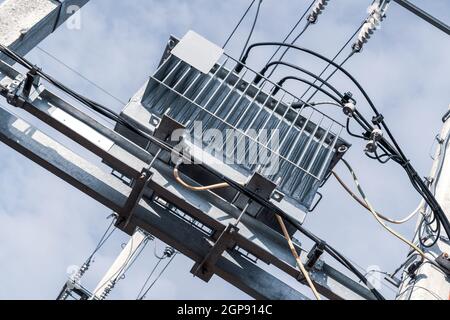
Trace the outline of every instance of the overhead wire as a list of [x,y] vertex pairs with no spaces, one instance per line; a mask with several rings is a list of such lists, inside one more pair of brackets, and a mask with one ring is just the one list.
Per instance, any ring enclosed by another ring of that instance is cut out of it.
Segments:
[[258,21],[259,16],[261,7],[263,0],[257,0],[258,2],[258,3],[254,20],[250,30],[250,32],[246,41],[240,57],[241,59],[244,54],[251,39],[254,33],[256,25]]
[[[439,203],[434,196],[428,189],[426,185],[421,179],[417,172],[405,155],[384,119],[365,90],[357,80],[347,71],[341,66],[315,51],[293,45],[276,42],[261,42],[250,45],[245,54],[235,68],[235,72],[240,72],[245,64],[251,50],[256,47],[267,46],[277,46],[279,45],[293,48],[300,51],[305,52],[329,63],[338,69],[348,77],[356,86],[363,95],[375,115],[373,121],[377,126],[381,125],[384,129],[393,145],[390,144],[386,138],[381,137],[379,144],[381,145],[395,157],[393,158],[406,172],[413,186],[416,190],[425,200],[439,220],[449,237],[450,237],[450,222]],[[374,128],[361,114],[356,108],[354,114],[354,119],[369,133],[373,132]],[[264,76],[264,71],[268,71],[263,69],[260,73],[260,76]]]
[[[365,21],[359,26],[356,30],[350,37],[346,42],[335,55],[331,60],[331,61],[335,62],[337,59],[346,48],[351,42],[353,38],[357,35],[362,26],[364,25]],[[327,63],[326,67],[323,69],[319,75],[319,77],[322,77],[326,72],[332,64],[331,63]],[[312,87],[310,87],[299,97],[302,99],[303,99]],[[331,77],[330,76],[327,80],[327,81],[331,79]]]
[[[283,38],[283,43],[286,43],[291,36],[306,16],[313,6],[317,0],[313,0],[311,3],[300,17],[299,19],[294,25],[290,31],[284,39]],[[279,46],[278,48],[269,59],[268,63],[272,62],[273,60],[282,48],[282,46]],[[295,42],[294,40],[294,44],[298,39],[304,32],[306,30],[302,30],[297,36]]]
[[[366,209],[366,210],[371,211],[370,207],[369,207],[365,201],[357,196],[335,171],[332,171],[332,174],[347,193],[358,203]],[[407,216],[405,218],[398,220],[393,219],[386,216],[378,212],[376,212],[379,217],[384,220],[393,224],[403,224],[409,221],[418,214],[423,206],[424,202],[423,200],[422,200],[418,207]]]
[[165,258],[161,258],[157,257],[158,259],[158,260],[154,267],[151,271],[149,275],[146,279],[137,296],[136,300],[138,300],[142,299],[142,294],[151,278],[161,263],[164,259]]
[[[111,275],[111,276],[98,286],[98,289],[93,292],[93,297],[95,297],[104,286],[110,283],[112,289],[120,279],[119,275],[123,276],[124,272],[128,271],[134,264],[137,260],[137,258],[141,255],[143,250],[147,244],[149,239],[148,235],[143,242],[139,246],[137,253],[134,253],[133,247],[134,245],[134,238],[133,235],[130,239],[130,249],[126,259],[118,270]],[[106,295],[110,294],[106,291]]]
[[[291,41],[291,44],[295,44],[300,38],[308,29],[311,24],[309,20],[299,34],[295,37],[293,41]],[[286,48],[280,57],[277,61],[283,61],[284,58],[287,54],[290,48]],[[272,70],[267,77],[268,78],[270,78],[276,71],[278,67],[278,64],[276,67],[272,69]],[[271,62],[270,60],[269,62]]]
[[127,103],[117,97],[107,90],[93,81],[88,78],[81,73],[64,62],[48,51],[39,46],[35,47],[43,53],[58,63],[63,66],[68,70],[75,74],[82,79],[114,100],[122,105],[126,104]]
[[250,4],[242,16],[225,42],[222,48],[225,49],[237,31],[253,6],[256,1],[257,0],[252,0]]
[[[339,65],[341,67],[343,67],[353,56],[356,52],[353,50],[352,51]],[[328,81],[337,73],[338,69],[337,67],[325,80]],[[317,94],[320,90],[316,89],[316,90],[307,100],[308,102],[312,100]],[[310,88],[313,88],[313,86],[309,86],[311,87],[307,90],[308,92]],[[325,84],[323,83],[320,85],[322,86]],[[302,95],[302,100],[304,97],[304,95]]]
[[156,278],[145,291],[138,300],[144,300],[150,291],[159,280],[162,276],[167,270],[168,268],[174,260],[178,253],[176,251],[172,256],[168,262],[157,276]]
[[385,224],[382,220],[369,201],[360,184],[355,172],[349,163],[344,159],[341,160],[347,168],[351,174],[358,191],[363,199],[367,207],[374,217],[379,224],[386,230],[400,240],[416,251],[423,259],[428,260],[429,259],[422,250],[403,236]]
[[111,222],[108,226],[104,233],[102,235],[97,245],[87,260],[88,261],[90,262],[95,255],[104,245],[110,238],[112,235],[116,230],[114,227],[112,231],[110,231],[111,229],[114,225],[116,219],[115,215],[110,215],[108,218],[108,219],[113,217],[112,221]]

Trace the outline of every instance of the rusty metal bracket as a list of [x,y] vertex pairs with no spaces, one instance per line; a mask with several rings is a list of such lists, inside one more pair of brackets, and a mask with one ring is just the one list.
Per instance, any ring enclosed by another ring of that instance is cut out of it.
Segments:
[[135,180],[133,184],[132,189],[129,195],[125,204],[118,214],[119,214],[119,219],[117,220],[116,227],[120,228],[124,231],[130,234],[134,232],[134,227],[132,231],[129,227],[134,212],[140,201],[144,195],[148,184],[152,177],[151,169],[158,158],[161,154],[162,150],[160,149],[153,158],[151,162],[147,167],[143,169],[138,179]]
[[234,235],[238,233],[239,229],[234,225],[230,224],[222,233],[214,244],[211,249],[201,263],[196,263],[191,270],[191,273],[195,276],[205,281],[205,282],[209,282],[214,274],[214,267],[216,263],[225,251],[234,247],[235,246]]
[[[152,174],[148,168],[144,168],[141,173],[138,179],[135,180],[132,189],[128,198],[125,204],[122,209],[118,212],[119,218],[115,226],[127,232],[128,228],[135,210],[143,196],[145,191],[145,189],[152,176]],[[134,232],[131,229],[130,232]]]

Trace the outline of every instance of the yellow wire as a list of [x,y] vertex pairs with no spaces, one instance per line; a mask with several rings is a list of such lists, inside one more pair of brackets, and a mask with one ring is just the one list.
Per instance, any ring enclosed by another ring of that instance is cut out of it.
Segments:
[[314,285],[307,270],[306,270],[294,245],[291,239],[284,222],[282,218],[277,214],[276,217],[285,237],[298,266],[302,274],[305,278],[314,295],[317,300],[321,300],[321,298]]
[[380,225],[386,230],[393,235],[406,244],[418,253],[423,259],[430,260],[420,248],[392,229],[385,224],[375,210],[371,204],[368,200],[360,185],[357,177],[353,169],[348,162],[342,159],[344,163],[352,175],[355,184],[359,192],[367,206],[369,210]]
[[229,185],[228,183],[222,183],[206,186],[193,186],[189,184],[182,180],[179,174],[178,168],[176,167],[175,167],[173,172],[175,178],[177,182],[186,188],[193,191],[206,191],[225,188],[230,186]]
[[[320,296],[315,287],[312,281],[308,272],[305,268],[300,258],[290,237],[284,222],[280,216],[276,215],[278,221],[286,239],[293,255],[302,274],[305,278],[308,284],[317,300],[321,300]],[[180,178],[178,167],[176,166],[173,172],[176,181],[186,188],[193,191],[207,191],[211,190],[224,188],[229,187],[229,183],[222,183],[206,186],[193,186],[187,183]]]
[[[416,215],[420,212],[424,204],[424,201],[422,200],[418,207],[408,216],[403,219],[399,220],[395,220],[388,217],[378,212],[377,213],[378,216],[382,219],[393,224],[403,224],[409,221]],[[355,194],[353,192],[336,172],[332,171],[333,175],[346,192],[356,201],[367,210],[370,211],[370,209],[365,202],[361,199]]]

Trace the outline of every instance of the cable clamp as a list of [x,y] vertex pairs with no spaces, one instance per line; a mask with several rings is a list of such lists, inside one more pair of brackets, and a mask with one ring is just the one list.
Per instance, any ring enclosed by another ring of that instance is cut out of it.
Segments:
[[438,133],[435,138],[435,139],[441,146],[445,141],[445,139],[441,138],[441,137]]
[[352,104],[356,105],[356,101],[353,97],[353,94],[350,92],[346,92],[343,97],[341,101],[343,104],[348,103],[354,103]]
[[31,92],[32,86],[38,86],[40,81],[40,78],[39,73],[42,69],[36,66],[32,66],[34,67],[27,73],[27,76],[24,82],[24,86],[22,92],[22,96],[26,99],[28,98]]
[[345,115],[349,117],[353,117],[353,115],[356,109],[356,102],[353,98],[353,94],[350,92],[346,92],[343,97],[341,101],[341,102],[343,106],[343,111]]
[[16,78],[8,85],[7,90],[6,99],[8,103],[16,107],[22,107],[24,103],[24,99],[20,96],[20,91],[25,80],[23,76],[23,75],[20,74],[16,76]]
[[[404,169],[408,169],[407,168],[410,164],[410,160],[405,160],[401,165]],[[418,176],[416,172],[412,172],[411,175],[414,175],[412,176],[416,177]]]
[[346,116],[350,118],[353,117],[354,111],[355,113],[356,108],[355,104],[351,103],[353,102],[347,102],[349,103],[345,103],[343,107],[343,111]]
[[377,145],[380,140],[382,139],[383,135],[383,134],[382,130],[378,129],[374,129],[371,133],[370,137],[370,141],[367,143],[365,151],[367,153],[375,153],[378,147]]
[[429,185],[427,186],[430,186],[434,183],[435,179],[433,177],[429,176],[428,177],[424,177],[425,182]]
[[381,114],[378,115],[373,117],[372,119],[372,123],[377,126],[379,126],[384,120],[384,116]]

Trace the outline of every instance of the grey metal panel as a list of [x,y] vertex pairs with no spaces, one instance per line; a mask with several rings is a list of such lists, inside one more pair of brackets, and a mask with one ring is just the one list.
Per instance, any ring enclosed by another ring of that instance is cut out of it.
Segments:
[[[342,129],[341,125],[312,108],[307,108],[297,111],[291,108],[290,104],[299,100],[286,92],[276,95],[272,95],[275,86],[265,79],[261,88],[250,83],[256,74],[247,68],[239,75],[232,72],[234,61],[226,55],[209,74],[203,74],[174,56],[169,56],[150,79],[140,104],[133,101],[133,116],[129,105],[122,114],[145,126],[142,117],[148,118],[150,114],[160,117],[167,115],[187,127],[196,142],[205,149],[210,142],[195,140],[194,134],[194,123],[199,122],[203,125],[202,130],[217,129],[223,132],[233,130],[237,137],[227,132],[221,144],[236,143],[233,152],[226,154],[227,162],[231,160],[234,164],[228,166],[248,177],[259,168],[250,156],[258,150],[264,150],[268,159],[279,161],[279,170],[265,172],[263,167],[260,172],[273,182],[279,182],[278,189],[295,200],[302,209],[310,208],[317,190],[335,155],[337,145],[346,143],[339,138]],[[270,131],[268,143],[261,143],[259,137],[253,138],[251,134],[252,130],[277,130],[280,134],[279,146],[271,146],[275,141]],[[245,148],[245,154],[240,155],[235,151],[240,147]]]

